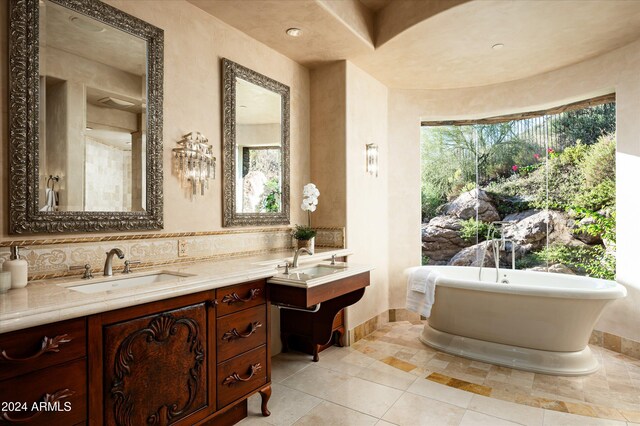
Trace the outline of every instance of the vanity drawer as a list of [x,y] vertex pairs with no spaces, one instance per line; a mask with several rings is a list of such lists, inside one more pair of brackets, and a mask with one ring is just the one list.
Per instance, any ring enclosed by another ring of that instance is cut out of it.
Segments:
[[231,359],[218,365],[217,370],[217,408],[220,409],[250,392],[259,388],[267,383],[267,371],[266,346],[262,346],[244,354]]
[[232,313],[262,304],[266,302],[266,280],[257,280],[248,283],[222,288],[216,290],[216,300],[218,301],[217,314],[218,317]]
[[86,355],[86,323],[84,318],[35,327],[0,335],[0,381],[13,377],[82,357]]
[[[86,421],[87,414],[86,367],[86,359],[81,359],[0,382],[0,425],[25,424],[32,426],[42,425],[51,426],[63,426],[74,425]],[[41,408],[35,411],[31,411],[35,402]],[[10,409],[3,412],[3,407]]]
[[267,327],[266,320],[266,305],[261,305],[222,317],[217,320],[217,361],[221,362],[254,348],[266,344]]

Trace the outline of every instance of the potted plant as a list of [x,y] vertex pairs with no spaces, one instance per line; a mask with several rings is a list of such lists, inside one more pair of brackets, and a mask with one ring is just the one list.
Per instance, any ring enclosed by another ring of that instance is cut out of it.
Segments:
[[303,200],[301,206],[302,210],[307,212],[308,220],[307,226],[301,225],[296,225],[293,234],[293,236],[296,241],[296,248],[305,247],[311,252],[314,251],[316,231],[310,227],[310,214],[316,210],[320,193],[316,186],[312,182],[303,187]]

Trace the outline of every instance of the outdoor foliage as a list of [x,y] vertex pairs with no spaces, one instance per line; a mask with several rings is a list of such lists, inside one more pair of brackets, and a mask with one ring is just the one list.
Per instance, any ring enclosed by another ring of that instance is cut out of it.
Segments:
[[[491,225],[485,222],[477,221],[472,218],[467,220],[461,221],[462,228],[460,230],[460,237],[464,240],[470,242],[476,242],[476,237],[478,243],[486,240]],[[499,237],[499,233],[495,232],[495,237]]]
[[[480,187],[486,191],[501,216],[533,209],[549,209],[566,212],[580,225],[572,229],[575,234],[587,234],[604,240],[608,248],[601,244],[568,246],[552,245],[536,252],[531,252],[518,260],[519,267],[530,267],[548,264],[561,263],[577,273],[604,278],[613,278],[615,274],[615,157],[616,153],[615,132],[615,103],[565,113],[551,121],[511,122],[487,125],[423,127],[421,148],[422,174],[422,217],[424,223],[442,213],[443,206],[464,192]],[[474,245],[486,239],[489,224],[473,219],[461,221],[460,237]],[[534,139],[542,134],[547,140]],[[554,150],[548,146],[561,147]]]
[[563,146],[572,145],[579,140],[584,144],[590,145],[596,142],[600,136],[615,132],[615,104],[606,104],[568,112],[560,116],[553,126],[559,141]]

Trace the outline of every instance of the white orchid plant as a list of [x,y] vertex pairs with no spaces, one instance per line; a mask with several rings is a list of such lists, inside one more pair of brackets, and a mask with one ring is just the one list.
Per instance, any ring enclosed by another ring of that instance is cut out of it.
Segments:
[[316,210],[320,193],[315,184],[309,183],[303,187],[303,200],[301,206],[302,210],[307,212],[308,216],[308,222],[307,226],[297,225],[293,234],[294,238],[301,240],[308,240],[314,237],[317,232],[310,227],[310,214]]

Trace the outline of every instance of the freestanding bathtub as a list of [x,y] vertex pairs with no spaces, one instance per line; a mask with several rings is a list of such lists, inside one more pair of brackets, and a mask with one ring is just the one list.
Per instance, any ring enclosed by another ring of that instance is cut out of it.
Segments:
[[625,297],[627,292],[625,287],[613,281],[563,274],[500,269],[500,280],[509,283],[495,283],[496,268],[482,268],[482,280],[478,279],[479,269],[475,267],[435,266],[422,266],[436,273],[435,303],[420,338],[423,343],[445,352],[489,363],[535,372],[558,375],[582,375],[596,372],[600,366],[587,345],[594,326],[606,306],[616,299]]

